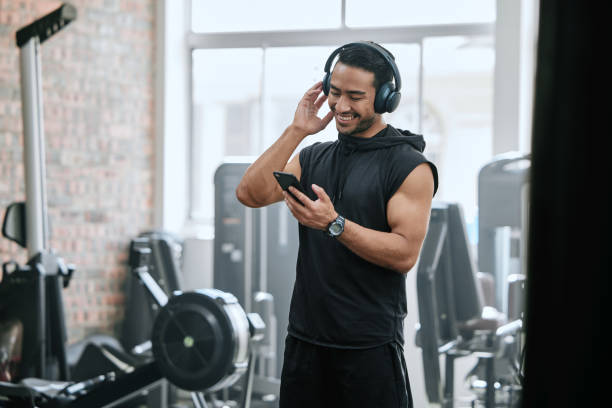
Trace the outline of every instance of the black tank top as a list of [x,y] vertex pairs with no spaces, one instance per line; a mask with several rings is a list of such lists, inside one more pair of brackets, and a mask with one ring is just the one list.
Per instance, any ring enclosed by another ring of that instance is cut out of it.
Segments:
[[[337,240],[328,236],[325,232],[299,225],[299,248],[296,271],[296,279],[290,309],[288,333],[307,342],[338,348],[367,348],[395,341],[403,345],[403,322],[407,313],[405,275],[371,263],[356,255]],[[301,177],[300,182],[311,199],[316,200],[316,196],[310,187],[313,183],[323,187],[334,203],[336,211],[348,219],[364,227],[380,231],[390,232],[386,214],[387,203],[413,169],[425,161],[431,167],[437,190],[437,169],[422,154],[425,144],[422,136],[388,127],[372,138],[362,139],[340,134],[336,142],[316,143],[300,151]]]

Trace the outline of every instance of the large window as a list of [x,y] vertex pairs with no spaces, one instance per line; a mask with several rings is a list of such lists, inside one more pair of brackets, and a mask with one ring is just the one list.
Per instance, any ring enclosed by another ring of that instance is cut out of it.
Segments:
[[[375,7],[363,0],[310,1],[303,9],[287,8],[298,3],[272,0],[257,2],[215,2],[208,0],[193,0],[192,34],[189,41],[192,51],[193,126],[192,143],[192,172],[190,215],[192,221],[209,228],[214,224],[214,171],[229,156],[257,156],[273,143],[291,122],[299,99],[311,85],[322,79],[325,61],[332,50],[343,43],[368,38],[382,44],[394,54],[402,76],[402,100],[397,112],[385,115],[386,123],[424,135],[427,145],[425,153],[439,168],[441,185],[436,199],[461,202],[469,224],[476,214],[476,189],[478,169],[492,158],[492,121],[494,53],[492,36],[495,13],[493,2],[487,0],[422,2],[402,0],[380,0]],[[323,132],[306,139],[299,149],[318,140],[332,140],[338,137],[332,122]],[[323,115],[329,110],[326,104],[319,114]],[[270,16],[269,10],[275,10],[274,16]]]
[[301,1],[263,0],[233,0],[229,1],[207,0],[192,0],[192,28],[194,32],[205,33],[233,32],[309,29],[335,28],[339,27],[341,19],[341,0],[315,0]]
[[425,38],[423,44],[423,134],[429,146],[425,151],[438,167],[441,182],[438,199],[458,202],[462,205],[468,224],[474,223],[477,212],[477,175],[480,168],[492,158],[493,79],[494,61],[493,41],[491,37],[460,37],[447,37]]
[[346,0],[346,24],[350,27],[390,27],[424,25],[475,23],[489,23],[495,20],[495,1],[489,0],[378,0],[374,3],[370,0]]

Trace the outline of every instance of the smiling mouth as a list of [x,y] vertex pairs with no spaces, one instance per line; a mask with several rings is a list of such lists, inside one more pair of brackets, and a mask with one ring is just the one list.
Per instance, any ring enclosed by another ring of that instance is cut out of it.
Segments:
[[353,114],[343,114],[335,113],[337,114],[335,116],[339,124],[346,124],[350,122],[357,117]]

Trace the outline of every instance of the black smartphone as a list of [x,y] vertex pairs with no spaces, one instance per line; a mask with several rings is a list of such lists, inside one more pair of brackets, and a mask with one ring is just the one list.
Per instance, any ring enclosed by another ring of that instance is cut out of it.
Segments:
[[290,173],[274,171],[273,173],[277,181],[283,190],[289,194],[297,201],[301,203],[301,201],[296,197],[288,190],[289,186],[292,186],[304,194],[306,194],[301,185],[299,181],[294,174]]

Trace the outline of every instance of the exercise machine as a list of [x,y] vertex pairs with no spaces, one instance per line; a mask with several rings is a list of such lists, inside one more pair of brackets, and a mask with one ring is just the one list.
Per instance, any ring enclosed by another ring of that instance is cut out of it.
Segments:
[[[145,231],[131,240],[129,247],[129,265],[133,264],[132,260],[139,252],[140,248],[146,248],[151,251],[149,259],[149,273],[158,285],[168,294],[185,289],[182,280],[183,272],[182,268],[183,258],[183,240],[177,236],[162,230]],[[150,340],[154,321],[159,311],[159,306],[152,297],[148,295],[147,289],[135,274],[127,274],[125,286],[126,297],[125,308],[125,314],[122,326],[120,341],[124,349],[133,351],[141,350],[140,346]],[[180,397],[178,389],[167,382],[160,387],[158,398],[167,402],[169,406],[175,405]]]
[[49,379],[68,380],[70,375],[68,354],[66,348],[66,331],[62,298],[62,289],[68,286],[75,269],[72,265],[66,263],[49,248],[45,174],[45,154],[41,78],[40,45],[69,24],[76,18],[76,9],[67,3],[56,10],[17,31],[16,39],[20,52],[22,111],[24,135],[24,161],[26,201],[11,204],[7,209],[2,227],[3,235],[27,249],[28,264],[20,266],[14,261],[6,262],[2,268],[3,278],[0,287],[0,318],[5,321],[12,319],[20,323],[23,331],[22,355],[18,364],[14,363],[7,377],[17,379],[29,376]]
[[272,406],[280,394],[280,379],[291,296],[295,279],[295,267],[298,250],[298,224],[285,205],[281,203],[255,209],[244,206],[236,199],[235,190],[251,162],[247,157],[242,161],[236,157],[221,164],[214,174],[215,194],[215,223],[213,284],[216,288],[234,293],[246,310],[259,313],[266,324],[266,334],[258,350],[254,379],[254,396],[267,401]]
[[511,313],[507,308],[509,301],[507,283],[512,275],[525,275],[526,265],[527,231],[529,208],[529,173],[531,165],[531,155],[517,152],[508,152],[496,156],[481,168],[478,174],[478,231],[477,260],[478,270],[489,274],[493,281],[494,291],[494,306],[502,313]]
[[[422,351],[426,391],[429,402],[441,404],[442,408],[452,408],[454,404],[454,363],[457,358],[473,355],[478,356],[478,363],[468,375],[469,386],[475,397],[472,401],[472,406],[499,407],[519,407],[523,374],[522,361],[524,348],[522,307],[524,296],[524,278],[516,274],[508,283],[512,306],[507,309],[517,311],[510,315],[503,314],[494,307],[494,286],[489,274],[478,272],[472,257],[461,207],[455,203],[433,202],[429,227],[423,246],[417,271],[417,293],[419,309],[419,322],[415,341]],[[441,379],[440,358],[443,354],[445,358],[444,385]]]
[[[151,252],[149,259],[149,273],[158,285],[168,294],[185,289],[183,282],[183,240],[176,235],[160,230],[152,230],[140,234],[131,240],[128,251],[129,264],[133,264],[132,260],[141,248],[148,248]],[[125,315],[121,332],[121,343],[126,350],[130,350],[148,340],[149,340],[154,321],[159,311],[159,307],[155,300],[148,295],[147,290],[141,283],[136,275],[130,274],[126,278],[126,294]]]
[[233,295],[216,289],[206,289],[187,292],[176,292],[170,298],[150,275],[148,268],[150,250],[142,247],[133,259],[132,270],[160,307],[149,343],[141,345],[142,360],[139,365],[122,370],[112,371],[80,382],[52,381],[36,378],[26,378],[17,383],[0,382],[0,406],[54,408],[116,407],[167,379],[179,388],[192,392],[192,401],[196,408],[208,408],[204,392],[211,392],[231,386],[243,377],[241,408],[249,408],[252,389],[254,345],[263,337],[265,326],[259,315],[254,313],[246,314]]
[[253,344],[260,340],[265,326],[257,314],[246,314],[233,294],[213,289],[175,293],[169,298],[148,274],[149,256],[144,249],[133,261],[133,268],[157,301],[160,309],[151,338],[151,353],[143,352],[131,362],[122,361],[110,345],[102,345],[101,351],[116,368],[83,380],[71,380],[66,345],[66,331],[61,294],[62,289],[68,285],[75,268],[67,264],[49,248],[45,177],[44,132],[43,128],[40,55],[40,44],[62,29],[76,18],[76,9],[68,3],[18,31],[17,42],[21,57],[21,80],[24,132],[24,150],[26,197],[25,203],[14,203],[7,209],[2,227],[3,235],[27,249],[28,261],[24,266],[10,260],[2,266],[3,276],[0,285],[0,326],[6,330],[0,338],[8,344],[6,364],[1,371],[8,381],[0,381],[0,406],[33,407],[119,407],[158,385],[166,378],[179,387],[193,392],[193,402],[196,407],[208,406],[202,392],[230,386],[246,373],[242,407],[249,408]]
[[[231,387],[245,374],[243,383],[240,385],[241,395],[240,407],[249,407],[251,398],[254,363],[258,343],[263,339],[266,326],[258,313],[245,313],[234,295],[214,288],[182,292],[177,290],[170,298],[151,276],[147,266],[150,250],[146,248],[135,248],[132,258],[134,273],[146,289],[149,295],[160,308],[153,324],[151,341],[139,346],[145,349],[151,348],[158,365],[168,380],[181,389],[196,392],[205,390],[208,394]],[[195,394],[201,402],[205,402],[202,392]]]

